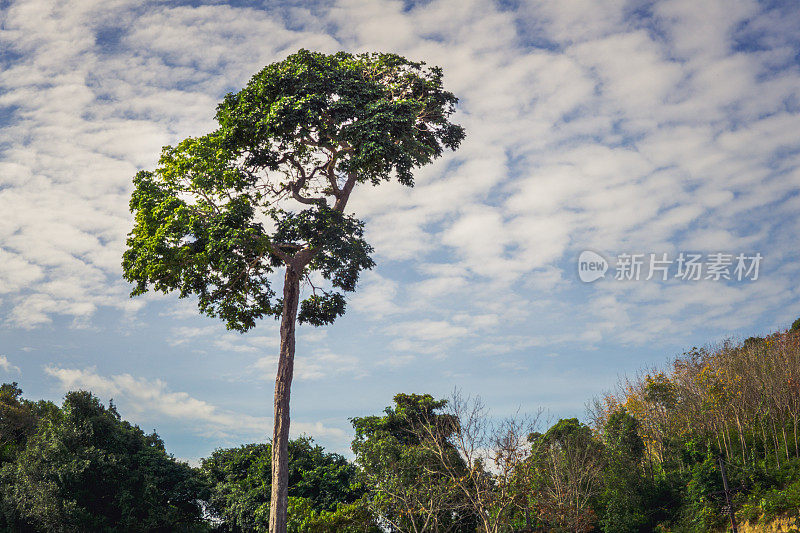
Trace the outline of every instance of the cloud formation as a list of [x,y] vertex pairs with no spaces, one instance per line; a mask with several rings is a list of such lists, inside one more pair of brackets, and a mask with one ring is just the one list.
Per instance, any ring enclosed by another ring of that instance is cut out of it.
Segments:
[[[394,184],[356,189],[351,202],[375,248],[378,267],[364,277],[349,303],[348,315],[323,336],[301,338],[298,379],[318,386],[370,374],[382,390],[422,380],[423,361],[452,362],[447,376],[466,376],[476,367],[505,376],[537,378],[544,370],[578,364],[587,367],[627,346],[644,358],[645,346],[672,347],[749,328],[780,328],[800,314],[800,261],[796,244],[800,226],[800,37],[800,12],[792,2],[549,0],[512,3],[483,0],[337,0],[258,7],[222,2],[180,2],[11,0],[0,14],[0,325],[8,334],[51,337],[53,363],[48,371],[62,383],[99,387],[136,398],[136,386],[179,409],[203,413],[203,427],[232,432],[223,397],[208,403],[170,391],[164,383],[137,379],[137,357],[108,372],[100,355],[89,359],[100,371],[75,370],[58,362],[64,328],[97,327],[107,316],[123,316],[126,330],[156,325],[165,360],[199,370],[198,356],[228,358],[240,366],[215,373],[250,385],[271,373],[278,342],[274,325],[266,322],[243,338],[197,318],[192,301],[152,296],[131,300],[119,264],[131,222],[127,207],[133,173],[155,165],[161,146],[212,130],[214,106],[226,92],[239,89],[256,70],[302,47],[323,51],[391,51],[444,67],[446,86],[461,98],[456,118],[468,131],[461,149],[418,172],[413,190]],[[574,262],[585,248],[603,253],[760,252],[765,257],[760,280],[750,283],[660,281],[580,283]],[[194,377],[177,373],[168,380],[180,388]],[[246,423],[249,432],[265,421],[259,418]]]
[[9,374],[13,372],[17,373],[21,372],[20,368],[11,364],[6,356],[0,354],[0,367],[5,373]]
[[[63,368],[51,365],[43,369],[47,375],[57,380],[62,391],[87,390],[103,398],[113,399],[126,419],[137,421],[144,419],[151,421],[167,420],[191,427],[193,432],[204,437],[230,438],[254,440],[265,440],[271,433],[272,419],[227,411],[186,393],[171,391],[165,382],[159,379],[148,380],[127,374],[102,376],[93,369],[83,369]],[[292,430],[294,436],[305,433],[328,437],[341,437],[344,433],[339,429],[326,427],[319,423],[305,423],[301,421],[293,421]]]
[[[130,222],[125,207],[134,170],[153,165],[160,145],[210,129],[214,104],[224,92],[239,87],[256,68],[302,46],[328,51],[339,49],[395,51],[444,66],[448,85],[461,99],[459,118],[470,134],[460,152],[421,172],[413,191],[394,185],[356,192],[353,209],[367,219],[369,235],[382,261],[412,260],[417,278],[402,309],[453,312],[445,302],[466,292],[483,295],[505,291],[545,269],[562,269],[559,279],[574,278],[559,264],[584,246],[611,251],[641,250],[670,251],[679,248],[732,250],[775,249],[776,232],[800,185],[796,157],[798,70],[791,37],[769,29],[782,7],[766,9],[755,3],[705,2],[701,8],[684,0],[644,4],[612,2],[530,2],[513,11],[486,1],[439,1],[409,7],[392,0],[326,2],[311,10],[294,7],[283,13],[220,4],[195,6],[159,5],[142,11],[135,2],[72,2],[51,10],[45,1],[13,3],[5,14],[3,44],[16,61],[0,75],[9,122],[4,131],[0,206],[7,215],[0,227],[0,290],[11,304],[5,320],[15,327],[37,327],[59,313],[86,322],[103,306],[133,311],[142,305],[125,298],[126,288],[119,280],[119,259]],[[354,306],[377,316],[397,312],[396,285],[410,280],[384,276],[357,299]],[[621,319],[601,333],[612,338],[631,326]],[[665,304],[679,291],[666,286],[653,297]],[[538,298],[559,288],[551,283],[530,294]],[[769,258],[773,265],[783,263],[785,252],[775,251]],[[602,300],[608,291],[588,297]]]

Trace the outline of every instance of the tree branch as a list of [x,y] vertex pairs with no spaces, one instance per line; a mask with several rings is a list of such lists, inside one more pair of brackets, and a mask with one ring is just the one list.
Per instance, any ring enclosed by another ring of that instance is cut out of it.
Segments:
[[344,186],[341,190],[340,194],[337,198],[337,200],[334,205],[334,210],[335,210],[341,213],[343,212],[349,199],[349,197],[356,183],[357,179],[355,174],[350,172]]

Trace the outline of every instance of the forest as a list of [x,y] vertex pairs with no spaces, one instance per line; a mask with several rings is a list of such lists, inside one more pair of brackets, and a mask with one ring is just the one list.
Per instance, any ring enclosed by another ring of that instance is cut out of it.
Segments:
[[[663,365],[623,379],[617,389],[587,402],[586,417],[553,420],[540,410],[505,418],[494,417],[479,399],[456,392],[444,400],[425,394],[396,394],[393,404],[374,416],[353,418],[352,460],[325,450],[306,435],[289,442],[289,532],[645,532],[723,532],[732,524],[766,524],[776,519],[798,519],[800,510],[800,318],[789,330],[691,349]],[[0,531],[151,531],[256,532],[268,530],[272,455],[270,442],[217,450],[195,468],[170,456],[158,434],[147,434],[121,417],[113,402],[106,406],[89,391],[69,391],[61,404],[27,399],[16,382],[0,387]],[[728,491],[723,482],[721,467],[725,468]]]

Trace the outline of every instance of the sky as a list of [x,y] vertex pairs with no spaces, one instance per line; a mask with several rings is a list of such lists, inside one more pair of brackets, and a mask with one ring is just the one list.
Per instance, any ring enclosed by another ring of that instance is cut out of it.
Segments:
[[[238,90],[262,67],[303,48],[326,52],[392,52],[443,67],[446,87],[460,98],[454,118],[468,133],[459,150],[418,171],[413,190],[394,183],[356,188],[347,209],[363,220],[377,266],[363,276],[343,318],[327,328],[299,327],[291,431],[311,435],[328,449],[347,454],[352,433],[349,417],[379,414],[398,392],[479,395],[496,416],[546,409],[552,418],[583,416],[586,401],[613,388],[621,377],[663,364],[690,347],[786,329],[800,314],[798,238],[800,229],[800,13],[794,1],[694,0],[633,1],[343,0],[320,2],[177,2],[134,0],[0,0],[0,382],[17,381],[28,398],[60,401],[67,390],[88,389],[146,431],[156,430],[176,457],[195,462],[217,448],[264,440],[270,435],[278,327],[268,319],[244,335],[227,331],[221,322],[199,315],[194,300],[153,293],[131,299],[119,265],[132,219],[127,207],[135,172],[154,168],[162,146],[214,130],[214,108],[226,93]],[[578,259],[585,250],[603,272],[601,278],[584,282]],[[700,263],[699,280],[686,275],[679,257]],[[736,271],[740,256],[749,268]]]

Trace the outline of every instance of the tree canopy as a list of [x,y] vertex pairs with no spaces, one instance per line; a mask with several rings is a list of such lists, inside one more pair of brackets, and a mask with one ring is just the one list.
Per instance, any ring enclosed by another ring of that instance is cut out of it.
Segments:
[[[341,455],[326,452],[309,437],[300,437],[289,442],[289,496],[293,512],[290,517],[289,529],[303,530],[310,523],[315,524],[317,532],[326,522],[338,523],[339,530],[370,531],[376,527],[371,516],[357,505],[365,490],[356,480],[356,468]],[[271,443],[245,445],[237,448],[219,449],[202,461],[201,471],[211,490],[208,509],[219,522],[218,532],[265,531],[269,514],[271,473]]]
[[[13,383],[0,389],[1,421],[10,421],[14,425],[11,435],[17,434],[15,454],[7,459],[0,469],[0,525],[14,531],[199,531],[205,527],[199,502],[204,496],[203,485],[189,466],[176,461],[166,453],[161,439],[154,433],[149,435],[121,419],[113,405],[106,407],[87,391],[68,392],[61,408],[47,402],[32,403],[20,399],[21,392]],[[11,419],[5,416],[12,402],[19,404],[15,408],[28,413]],[[5,424],[0,434],[3,441],[8,435]]]
[[386,407],[384,415],[352,418],[355,435],[352,445],[364,484],[371,489],[366,501],[384,526],[395,532],[470,532],[475,530],[476,522],[469,512],[463,495],[451,481],[433,447],[425,443],[429,438],[437,439],[444,447],[450,461],[463,474],[467,467],[453,446],[446,442],[456,428],[456,419],[441,411],[448,401],[434,399],[431,395],[397,394],[394,398],[394,407]]
[[302,50],[283,61],[264,67],[241,91],[227,95],[217,109],[218,130],[165,147],[156,170],[139,172],[134,179],[135,190],[129,205],[136,219],[123,260],[125,278],[135,284],[133,294],[142,294],[150,286],[159,291],[178,291],[180,296],[197,295],[202,313],[222,318],[230,329],[248,330],[263,316],[281,316],[283,302],[276,295],[269,277],[277,266],[294,262],[320,274],[331,284],[330,290],[314,289],[300,304],[299,321],[317,325],[329,323],[345,311],[343,292],[354,290],[360,269],[372,268],[371,248],[363,238],[363,223],[343,210],[354,186],[359,183],[377,184],[394,178],[404,185],[413,186],[413,170],[440,156],[445,148],[456,149],[464,135],[462,128],[449,122],[457,98],[442,88],[442,71],[392,54],[322,54]]

